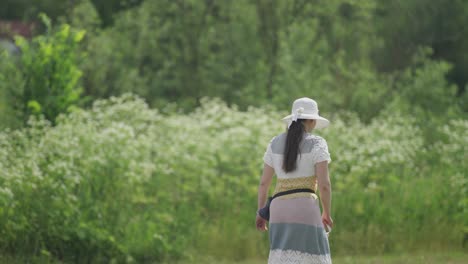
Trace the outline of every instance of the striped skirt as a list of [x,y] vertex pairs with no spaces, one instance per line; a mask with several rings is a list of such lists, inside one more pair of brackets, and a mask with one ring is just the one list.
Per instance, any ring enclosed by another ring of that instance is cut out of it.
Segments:
[[270,248],[268,264],[331,264],[331,258],[328,238],[325,232],[321,219],[321,214],[319,206],[319,201],[315,195],[304,197],[298,197],[293,194],[276,198],[271,202],[270,209],[269,235],[270,243]]

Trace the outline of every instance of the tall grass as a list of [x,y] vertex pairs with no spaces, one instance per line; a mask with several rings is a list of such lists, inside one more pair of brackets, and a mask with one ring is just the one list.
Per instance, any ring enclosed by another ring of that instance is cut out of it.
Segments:
[[[270,138],[284,130],[279,118],[285,114],[271,109],[255,108],[242,112],[215,99],[205,99],[200,107],[190,114],[163,114],[156,109],[151,109],[140,99],[130,95],[97,101],[90,110],[80,110],[59,117],[54,127],[44,120],[31,118],[28,127],[18,130],[6,130],[0,133],[0,250],[10,255],[34,255],[76,262],[103,261],[134,262],[166,262],[204,255],[235,260],[266,256],[268,252],[268,234],[256,232],[254,225],[257,187],[262,167],[262,155]],[[468,121],[463,118],[432,128],[440,140],[429,142],[424,135],[428,128],[421,127],[416,119],[394,111],[383,111],[371,124],[363,124],[354,114],[344,113],[332,117],[332,125],[324,131],[315,131],[327,139],[333,160],[330,167],[333,190],[332,214],[336,225],[330,239],[333,254],[386,253],[445,248],[460,249],[466,228],[467,204],[466,154]]]

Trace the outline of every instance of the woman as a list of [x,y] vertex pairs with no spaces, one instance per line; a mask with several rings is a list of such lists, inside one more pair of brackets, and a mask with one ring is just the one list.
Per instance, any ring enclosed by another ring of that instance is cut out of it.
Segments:
[[[267,220],[263,219],[257,212],[256,223],[257,229],[261,231],[269,230],[270,248],[268,264],[282,264],[331,263],[331,257],[327,234],[325,228],[333,228],[333,222],[330,214],[331,206],[331,186],[328,171],[328,165],[331,161],[326,140],[320,136],[311,134],[312,129],[321,129],[329,126],[329,121],[318,115],[318,107],[316,102],[312,99],[305,97],[294,101],[291,114],[282,119],[288,122],[288,131],[276,136],[269,143],[263,158],[264,162],[264,169],[258,191],[258,209],[265,206],[269,187],[274,173],[278,176],[274,194],[288,190],[309,188],[315,192],[298,192],[277,197],[272,200],[270,206],[270,217],[267,229]],[[317,184],[323,211],[321,217],[317,194]]]

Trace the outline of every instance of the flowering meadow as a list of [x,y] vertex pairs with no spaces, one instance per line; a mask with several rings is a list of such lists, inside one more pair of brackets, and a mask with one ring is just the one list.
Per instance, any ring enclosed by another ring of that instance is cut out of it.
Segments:
[[[159,263],[193,259],[200,255],[236,260],[264,257],[268,254],[268,235],[255,230],[255,218],[257,189],[263,167],[262,156],[270,139],[286,129],[280,118],[288,113],[264,107],[239,111],[235,105],[229,106],[220,100],[203,98],[201,106],[188,114],[176,111],[178,105],[170,105],[164,109],[151,109],[142,98],[129,94],[95,101],[91,108],[60,115],[54,125],[40,117],[31,117],[24,128],[3,130],[0,135],[0,249],[8,254],[82,263]],[[468,162],[466,158],[468,119],[452,119],[431,128],[422,127],[414,117],[391,110],[383,111],[369,123],[361,122],[355,114],[342,112],[330,115],[331,125],[328,129],[313,131],[327,140],[332,160],[329,166],[333,192],[332,211],[335,227],[330,237],[332,254],[339,255],[396,253],[413,251],[460,250],[466,242],[468,212],[467,181]]]

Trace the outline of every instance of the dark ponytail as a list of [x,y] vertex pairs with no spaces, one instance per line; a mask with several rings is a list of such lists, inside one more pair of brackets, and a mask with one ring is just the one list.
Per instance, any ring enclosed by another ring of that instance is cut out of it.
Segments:
[[303,137],[304,132],[305,132],[303,124],[303,119],[297,119],[297,121],[293,121],[288,130],[286,140],[284,151],[283,170],[287,173],[296,170],[296,163],[297,157],[299,153],[299,145]]

